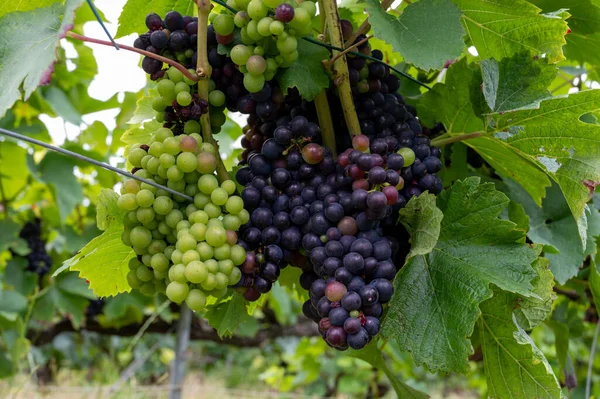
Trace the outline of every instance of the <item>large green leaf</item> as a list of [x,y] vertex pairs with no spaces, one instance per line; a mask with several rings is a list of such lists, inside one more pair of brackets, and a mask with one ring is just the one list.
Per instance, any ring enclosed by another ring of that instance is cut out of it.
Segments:
[[128,0],[123,8],[118,20],[119,24],[116,37],[122,37],[134,33],[142,34],[149,30],[145,25],[145,16],[150,13],[155,13],[163,17],[168,12],[172,10],[178,11],[184,15],[194,15],[194,2],[189,0]]
[[16,1],[12,1],[8,0],[3,2],[0,6],[0,16],[4,16],[2,15],[13,12],[18,11],[22,12],[29,11],[50,6],[56,3],[61,3],[65,0],[38,0]]
[[121,223],[113,222],[109,226],[102,234],[91,241],[72,258],[64,262],[63,267],[68,267],[73,271],[78,271],[80,277],[88,280],[90,289],[99,297],[112,296],[122,292],[127,292],[131,290],[126,277],[129,270],[128,265],[129,260],[135,256],[134,250],[122,243],[121,236],[123,229],[122,220]]
[[407,257],[412,257],[418,255],[424,255],[432,251],[437,243],[440,232],[441,222],[443,215],[441,211],[437,208],[435,195],[426,193],[417,197],[413,197],[404,208],[399,211],[399,220],[407,229],[410,234],[410,238],[411,250]]
[[382,330],[384,337],[397,340],[400,347],[411,352],[417,363],[424,363],[433,370],[467,372],[468,355],[473,351],[468,337],[472,334],[479,312],[479,304],[493,295],[489,284],[494,284],[505,290],[533,297],[531,280],[536,276],[531,264],[536,258],[536,252],[523,242],[524,231],[516,229],[514,223],[499,218],[500,213],[507,207],[509,200],[505,195],[495,190],[492,183],[480,184],[479,178],[469,178],[455,183],[453,187],[438,196],[438,208],[444,213],[438,243],[429,254],[411,257],[400,271],[394,282],[395,291]]
[[323,68],[322,61],[327,60],[330,56],[328,51],[322,47],[300,40],[298,43],[298,48],[299,58],[288,68],[282,68],[276,77],[280,85],[283,92],[285,93],[291,88],[297,88],[301,96],[307,100],[312,100],[324,89],[329,88],[329,77]]
[[556,76],[557,68],[548,64],[547,59],[538,57],[533,57],[528,53],[521,53],[509,58],[505,58],[500,61],[493,59],[487,59],[480,62],[483,79],[483,92],[490,108],[495,112],[499,112],[517,109],[527,106],[534,107],[538,105],[541,100],[550,96],[547,88]]
[[74,161],[70,158],[54,152],[48,152],[39,164],[38,169],[41,178],[45,183],[49,185],[56,202],[62,222],[68,217],[77,204],[81,203],[84,199],[83,192],[81,185],[73,173]]
[[481,303],[481,316],[478,322],[480,339],[482,348],[488,388],[488,397],[497,399],[514,398],[525,398],[554,399],[563,397],[558,381],[545,357],[529,336],[518,324],[513,311],[519,300],[515,295],[495,289],[493,298]]
[[[27,248],[27,242],[19,237],[20,231],[22,227],[17,223],[9,219],[0,220],[0,253],[1,253],[11,248],[18,248],[22,250]],[[26,253],[21,254],[25,255]]]
[[441,69],[447,61],[459,58],[464,48],[463,36],[464,32],[461,22],[462,11],[450,0],[423,0],[408,5],[398,19],[383,9],[379,0],[366,0],[366,10],[369,15],[369,21],[376,37],[392,45],[395,51],[399,52],[407,62],[425,70],[434,69]]
[[112,190],[108,189],[102,189],[98,197],[97,210],[97,214],[96,216],[98,229],[105,230],[114,222],[121,223],[124,212],[118,207],[117,202],[119,195]]
[[545,258],[538,258],[532,265],[538,276],[531,281],[534,287],[533,291],[538,297],[522,298],[519,303],[519,307],[515,312],[515,317],[519,325],[526,330],[530,330],[543,322],[552,311],[552,304],[557,297],[553,290],[554,284],[554,278],[549,269],[550,261]]
[[243,298],[240,294],[235,293],[230,300],[216,304],[207,310],[204,317],[212,327],[214,327],[220,337],[232,337],[238,325],[250,319],[246,309],[246,304]]
[[550,262],[550,268],[557,281],[562,284],[577,274],[586,257],[596,253],[596,247],[594,237],[600,235],[600,212],[591,206],[586,212],[588,226],[586,235],[587,239],[586,250],[581,245],[577,225],[566,202],[563,194],[556,184],[547,190],[547,196],[543,201],[540,209],[527,194],[524,189],[511,180],[505,180],[509,197],[514,201],[521,204],[529,217],[529,231],[527,235],[533,242],[553,247],[556,251],[545,253]]
[[[68,0],[64,2],[56,2],[48,7],[35,9],[25,12],[14,12],[3,15],[0,19],[0,35],[3,39],[3,50],[0,54],[0,64],[2,68],[0,75],[0,86],[2,90],[0,94],[0,116],[4,114],[21,95],[21,88],[24,94],[24,99],[28,98],[41,82],[47,82],[49,78],[50,68],[56,57],[56,48],[61,37],[73,21],[76,8],[81,4],[82,0]],[[34,2],[39,6],[49,3],[38,1]]]
[[546,55],[550,62],[555,62],[565,59],[561,49],[565,42],[564,36],[569,28],[563,19],[567,17],[568,13],[552,14],[540,14],[540,9],[524,0],[501,0],[491,1],[469,0],[452,0],[463,12],[462,20],[468,36],[482,58],[494,58],[498,60],[525,51],[533,55]]
[[27,150],[14,143],[8,141],[4,141],[0,143],[0,184],[1,192],[10,200],[26,186],[29,173],[26,162],[27,158]]

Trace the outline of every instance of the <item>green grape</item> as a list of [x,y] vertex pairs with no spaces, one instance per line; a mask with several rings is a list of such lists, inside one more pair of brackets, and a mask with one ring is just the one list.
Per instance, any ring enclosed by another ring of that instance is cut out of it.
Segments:
[[220,298],[228,294],[228,290],[227,286],[226,288],[220,289],[212,289],[214,290],[210,291],[210,295],[216,298]]
[[[231,49],[230,56],[233,62],[237,65],[245,65],[248,59],[252,54],[252,52],[248,46],[242,44],[238,44]],[[210,95],[209,98],[210,100]]]
[[155,269],[153,271],[155,281],[156,280],[164,280],[168,275],[167,271],[159,271]]
[[279,36],[280,35],[284,32],[285,28],[284,24],[280,21],[275,20],[270,23],[269,28],[269,32],[273,35]]
[[263,0],[263,3],[268,7],[274,9],[284,1],[280,0]]
[[218,187],[213,190],[211,194],[211,201],[216,205],[221,206],[226,204],[228,198],[228,194],[226,190]]
[[225,229],[233,231],[237,231],[240,227],[241,225],[241,221],[239,217],[235,215],[225,215],[223,218],[223,225]]
[[234,181],[232,180],[226,180],[221,184],[221,188],[224,189],[227,194],[230,195],[234,194],[236,190],[236,185]]
[[159,94],[163,97],[167,97],[169,98],[174,96],[175,94],[174,89],[175,91],[175,82],[171,80],[166,79],[162,79],[158,84],[157,87]]
[[206,230],[207,232],[207,227],[205,224],[199,223],[195,223],[191,226],[190,230],[190,234],[199,242],[205,240]]
[[241,246],[236,244],[231,247],[231,254],[230,258],[235,266],[239,266],[240,265],[245,261],[246,257],[246,253],[245,249]]
[[[158,112],[155,117],[156,121],[160,123],[164,123],[165,119],[164,118],[164,113],[162,112]],[[163,98],[162,97],[160,98],[163,103],[163,105],[166,109],[166,107],[167,106]]]
[[225,244],[215,248],[214,251],[214,257],[218,260],[224,260],[229,258],[231,251],[231,249],[229,245],[225,243]]
[[230,286],[231,285],[233,285],[237,284],[240,280],[242,276],[241,272],[239,268],[233,268],[232,272],[231,272],[228,277]]
[[280,36],[276,43],[277,47],[277,49],[281,52],[279,53],[283,53],[287,54],[296,51],[297,47],[297,41],[295,37],[289,36],[287,38],[283,38],[283,36]]
[[226,101],[225,95],[222,91],[218,90],[213,90],[215,91],[210,92],[208,98],[209,104],[215,107],[222,107],[225,103],[225,99]]
[[199,147],[199,152],[206,152],[212,154],[216,156],[217,154],[216,147],[209,143],[202,143]]
[[309,13],[306,9],[302,8],[295,8],[293,20],[289,22],[289,26],[296,31],[297,36],[302,36],[309,33],[311,28],[311,17]]
[[264,4],[262,0],[251,0],[248,5],[247,10],[249,17],[253,20],[259,20],[267,15],[268,11],[268,7]]
[[163,252],[166,248],[166,244],[162,238],[160,239],[154,239],[151,243],[148,248],[149,253],[152,255]]
[[194,196],[194,205],[199,209],[204,209],[204,208],[210,201],[210,197],[200,192]]
[[164,272],[168,270],[169,266],[169,261],[167,256],[163,253],[157,253],[153,255],[152,254],[151,262],[151,266],[155,271]]
[[143,157],[147,155],[147,152],[140,148],[136,148],[131,151],[128,155],[127,159],[132,166],[136,167],[140,167],[142,166],[141,162]]
[[[165,168],[161,166],[159,166],[157,170],[157,175],[164,180],[168,179],[167,178],[167,172],[168,168]],[[155,196],[159,196],[158,193],[160,190],[160,192],[164,192],[164,190],[160,189],[159,190],[159,191],[155,192]]]
[[176,84],[175,89],[175,94],[180,94],[178,93],[185,92],[190,93],[191,89],[189,85],[187,83],[183,82],[180,82]]
[[[191,86],[198,84],[196,80],[193,80],[184,75],[183,76],[183,81],[187,84]],[[195,70],[190,68],[188,71],[190,74],[196,78],[197,78],[197,75]]]
[[214,249],[207,243],[203,241],[204,242],[201,242],[197,245],[196,250],[199,254],[200,256],[200,260],[205,261],[209,260],[209,259],[213,258],[214,254]]
[[154,276],[152,270],[145,266],[141,266],[136,269],[136,275],[140,281],[145,282],[151,281]]
[[210,218],[217,218],[222,215],[221,209],[220,207],[213,204],[213,203],[209,203],[204,207],[204,211],[208,214]]
[[409,148],[405,147],[407,148],[402,148],[396,152],[404,158],[404,167],[407,167],[413,164],[415,160],[415,154],[413,150]]
[[172,253],[170,258],[173,263],[176,264],[182,263],[183,254],[184,253],[175,248]]
[[134,270],[138,268],[141,265],[139,261],[136,257],[132,257],[128,263],[128,266],[130,270]]
[[168,235],[165,238],[168,243],[173,245],[176,244],[177,239],[175,235],[172,233]]
[[223,259],[225,260],[221,260],[218,262],[219,266],[219,271],[225,275],[229,275],[233,269],[235,267],[233,262],[229,259]]
[[192,250],[186,251],[183,255],[182,259],[182,263],[185,265],[189,264],[191,262],[200,260],[200,256],[197,251],[194,249]]
[[247,12],[243,11],[238,11],[234,17],[234,23],[238,28],[242,28],[246,26],[250,20],[250,19]]
[[129,193],[127,194],[122,195],[118,198],[117,203],[118,207],[123,210],[130,211],[137,209],[138,205],[137,204],[136,198],[136,194]]
[[226,121],[226,117],[224,112],[222,111],[224,110],[218,110],[210,112],[211,126],[217,127],[221,127]]
[[159,157],[160,164],[163,168],[167,169],[175,164],[175,157],[172,155],[168,153],[164,153]]
[[139,208],[136,212],[136,216],[140,223],[145,224],[151,223],[154,220],[155,216],[155,211],[151,208]]
[[130,237],[131,242],[134,247],[145,248],[150,244],[152,240],[152,236],[150,231],[146,228],[141,226],[136,226],[131,230]]
[[187,297],[189,293],[189,288],[187,284],[174,281],[171,281],[166,288],[166,294],[169,299],[174,302],[179,303],[183,302]]
[[250,74],[245,74],[243,80],[244,87],[250,92],[253,93],[259,92],[264,87],[265,79],[263,75],[255,76],[254,76]]
[[207,279],[208,274],[208,270],[204,263],[198,260],[196,260],[187,264],[185,268],[185,275],[187,280],[192,283],[198,284],[202,282]]
[[[164,151],[162,142],[155,142],[151,144],[149,148],[148,153],[154,157],[158,158]],[[151,159],[147,161],[150,162]]]
[[270,24],[274,21],[273,18],[269,17],[264,17],[258,22],[257,27],[257,32],[262,36],[267,37],[271,36],[270,28]]
[[309,15],[310,18],[314,17],[316,14],[317,9],[315,3],[311,1],[304,1],[304,2],[300,4],[300,7],[307,11]]
[[203,194],[210,195],[215,189],[219,187],[218,182],[215,176],[206,174],[202,176],[201,176],[199,180],[198,181],[198,187]]
[[209,220],[207,224],[207,227],[216,226],[220,227],[224,227],[222,222],[220,219],[216,218],[213,218]]
[[195,249],[197,244],[197,242],[192,235],[188,234],[177,238],[176,248],[183,252],[184,253],[189,250]]
[[130,270],[127,275],[127,281],[130,287],[134,289],[140,288],[141,282],[137,277],[136,272],[135,270]]
[[178,239],[186,235],[189,235],[190,233],[189,229],[187,228],[182,228],[178,230],[177,231],[177,239]]
[[207,299],[206,301],[206,296],[201,290],[195,289],[191,289],[185,301],[188,307],[193,311],[199,311],[203,309],[206,305]]
[[251,0],[236,0],[236,4],[238,5],[237,9],[240,10],[246,10],[248,5],[250,1]]
[[263,74],[266,70],[266,63],[265,59],[261,56],[257,55],[252,55],[248,60],[246,64],[248,71],[251,75],[258,76]]
[[254,49],[253,54],[258,55],[264,56],[265,52],[264,47],[260,46],[256,46]]
[[207,278],[203,281],[200,285],[204,290],[209,291],[213,290],[216,286],[217,282],[214,274],[208,274]]
[[188,229],[189,230],[191,226],[191,223],[187,220],[183,220],[179,222],[178,221],[176,228],[179,232],[180,231],[184,229]]
[[183,215],[181,211],[177,209],[172,209],[172,210],[167,213],[169,214],[166,214],[165,221],[166,226],[167,226],[172,229],[175,229],[178,223],[184,219]]
[[234,19],[231,15],[227,14],[218,14],[213,23],[213,27],[216,33],[223,36],[226,36],[232,33],[235,27],[234,23]]
[[121,241],[127,246],[132,246],[130,238],[130,230],[124,230],[121,235]]
[[164,142],[163,148],[164,152],[169,154],[173,156],[177,155],[180,151],[180,145],[179,138],[175,137],[169,137],[171,138],[167,138]]
[[168,272],[168,277],[170,281],[176,281],[182,283],[186,283],[187,279],[185,275],[185,265],[183,265],[182,263],[171,266]]
[[205,211],[201,210],[198,210],[190,214],[188,219],[192,224],[199,223],[205,224],[208,222],[209,218]]
[[163,252],[167,259],[171,259],[173,252],[175,252],[176,248],[173,246],[167,246]]
[[166,128],[162,127],[157,130],[154,135],[154,138],[158,141],[162,143],[163,142],[168,138],[174,136],[173,131],[168,128]]
[[257,28],[258,24],[256,20],[251,20],[245,28],[247,33],[247,35],[252,41],[253,42],[249,44],[253,44],[263,39],[263,35],[262,37],[258,32]]
[[146,266],[150,267],[150,263],[152,255],[148,254],[146,254],[142,256],[142,264]]
[[177,102],[180,106],[185,106],[183,107],[190,105],[192,101],[192,97],[190,93],[188,92],[181,92],[177,94],[176,98]]
[[121,194],[129,194],[127,193],[136,194],[140,189],[140,185],[136,180],[132,179],[128,179],[123,182],[120,191]]
[[147,253],[147,249],[142,247],[140,247],[132,246],[133,249],[135,254],[138,255],[143,255]]
[[175,83],[178,83],[182,81],[184,76],[183,73],[173,66],[172,66],[167,70],[167,74],[169,78],[169,80]]
[[254,40],[249,36],[247,26],[245,26],[241,28],[240,33],[240,37],[242,44],[246,45],[250,45],[254,43]]
[[142,159],[141,163],[141,167],[145,169],[149,160],[153,158],[152,156],[148,154],[149,155],[144,156]]
[[242,198],[238,196],[232,196],[227,199],[226,205],[225,203],[225,208],[230,214],[234,214],[236,215],[240,213],[244,208],[244,204]]
[[242,225],[247,223],[248,222],[250,218],[250,214],[249,213],[246,209],[242,209],[239,213],[238,215],[240,218]]
[[199,122],[195,120],[188,120],[184,125],[184,134],[200,133],[201,131],[201,127]]
[[198,161],[197,157],[194,153],[188,152],[183,153],[179,154],[176,161],[178,169],[186,173],[189,173],[195,171],[198,165]]
[[157,174],[158,168],[160,165],[160,163],[159,158],[156,158],[154,157],[148,161],[146,170],[153,175]]
[[206,242],[210,245],[214,247],[218,247],[225,244],[227,237],[226,230],[222,227],[216,226],[212,226],[208,227],[206,234]]
[[216,283],[215,288],[220,289],[226,288],[229,284],[229,280],[228,276],[220,272],[217,272],[215,276]]
[[[185,190],[186,184],[184,180],[182,179],[183,180],[175,181],[169,180],[167,183],[167,187],[168,187],[176,191],[181,192]],[[176,196],[175,195],[175,200],[182,197]]]
[[217,273],[219,269],[218,262],[214,259],[209,259],[204,262],[206,267],[207,267],[208,272],[213,275]]
[[146,208],[151,207],[154,201],[154,195],[150,190],[146,190],[144,189],[139,191],[136,195],[136,201],[139,207]]
[[[158,189],[155,187],[149,184],[144,182],[145,183],[141,183],[140,187],[142,190],[146,190],[151,192],[151,193],[155,195]],[[159,182],[155,179],[148,179],[149,181],[154,182]]]
[[163,196],[157,196],[154,203],[153,204],[153,208],[156,213],[160,215],[165,215],[169,213],[173,207],[173,202],[169,197]]
[[167,170],[167,178],[171,181],[176,182],[182,180],[184,176],[184,172],[180,170],[177,166],[178,165],[170,166]]

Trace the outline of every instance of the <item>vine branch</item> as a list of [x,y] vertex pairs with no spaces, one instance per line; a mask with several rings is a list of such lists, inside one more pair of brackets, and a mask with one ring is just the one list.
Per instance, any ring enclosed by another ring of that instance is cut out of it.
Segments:
[[[353,100],[346,57],[343,56],[336,59],[333,64],[334,70],[334,83],[336,84],[348,130],[351,136],[361,135],[360,125],[354,105]],[[332,45],[340,48],[343,44],[343,40],[336,0],[323,0],[324,8],[322,11],[325,15],[326,19],[328,34]],[[333,55],[335,60],[336,54],[335,52],[340,50],[334,50]]]
[[358,42],[355,43],[350,46],[345,48],[342,52],[339,53],[333,58],[329,61],[329,66],[333,63],[339,58],[347,54],[369,40],[369,39],[373,37],[374,36],[368,36]]
[[316,97],[314,99],[315,106],[324,144],[326,147],[330,149],[335,158],[337,155],[335,137],[335,132],[326,91],[322,90],[320,94]]
[[[145,50],[138,49],[134,47],[126,45],[115,43],[122,49],[137,53],[163,62],[172,66],[179,70],[185,76],[191,80],[196,81],[198,80],[198,77],[189,72],[184,66],[171,59],[149,52]],[[71,31],[66,33],[67,37],[77,40],[113,47],[113,43],[106,41],[77,34]]]
[[[209,13],[212,7],[210,0],[196,0],[196,4],[198,8],[197,55],[197,73],[199,78],[198,83],[198,94],[200,98],[208,102],[209,81],[212,73],[212,69],[208,60],[208,39],[207,34]],[[228,179],[229,176],[220,154],[219,150],[219,146],[212,134],[212,129],[210,121],[210,112],[201,115],[200,122],[204,141],[213,145],[217,152],[216,156],[217,164],[217,177],[222,182]]]
[[443,138],[439,139],[435,139],[431,141],[431,145],[438,147],[453,143],[470,139],[479,137],[483,135],[483,132],[475,132]]

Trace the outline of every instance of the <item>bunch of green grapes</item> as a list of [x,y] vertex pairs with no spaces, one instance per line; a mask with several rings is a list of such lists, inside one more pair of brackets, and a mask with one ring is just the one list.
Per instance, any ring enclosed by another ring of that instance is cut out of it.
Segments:
[[192,197],[194,201],[190,203],[184,198],[133,179],[126,180],[123,184],[117,205],[126,212],[124,219],[125,230],[122,234],[122,241],[133,249],[138,256],[130,261],[127,279],[131,287],[149,296],[164,292],[171,301],[179,303],[184,302],[193,310],[201,310],[206,304],[209,296],[220,298],[227,294],[228,286],[236,284],[240,279],[241,273],[238,267],[246,259],[246,251],[237,243],[237,230],[250,219],[240,197],[235,195],[236,187],[234,181],[228,180],[219,185],[215,173],[217,160],[214,145],[203,142],[199,133],[183,134],[176,137],[169,128],[161,128],[155,134],[149,145],[135,145],[131,147],[127,158],[135,175],[155,182]]
[[[200,98],[197,89],[197,83],[187,77],[180,71],[174,67],[170,67],[162,77],[158,79],[157,88],[159,95],[152,101],[152,107],[156,112],[156,120],[172,130],[175,135],[181,134],[200,133],[200,126],[198,121],[203,114],[209,111],[209,103],[210,101],[210,119],[213,132],[218,132],[226,120],[224,102],[225,104],[224,93],[215,89],[215,84],[211,81],[209,88],[209,102]],[[192,69],[188,70],[194,77],[197,73]]]
[[[289,67],[298,57],[297,47],[298,43],[297,38],[309,34],[311,30],[311,21],[316,13],[316,6],[314,2],[307,0],[296,6],[277,0],[229,0],[228,4],[238,10],[236,15],[225,14],[211,15],[212,26],[217,34],[217,41],[222,44],[232,44],[230,55],[232,60],[244,74],[243,84],[248,91],[252,93],[258,92],[263,88],[265,81],[271,81],[279,68]],[[234,43],[236,27],[239,29],[240,44]]]

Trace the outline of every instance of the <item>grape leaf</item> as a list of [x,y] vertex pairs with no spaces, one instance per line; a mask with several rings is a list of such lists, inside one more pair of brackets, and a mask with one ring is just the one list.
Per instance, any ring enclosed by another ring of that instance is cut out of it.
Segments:
[[441,69],[447,61],[459,58],[464,48],[464,32],[461,22],[461,10],[450,0],[423,0],[408,5],[399,18],[387,13],[383,8],[378,0],[366,0],[366,11],[369,15],[369,21],[376,37],[383,40],[392,45],[393,49],[401,54],[407,62],[425,70],[436,69]]
[[[55,285],[51,285],[45,293],[40,296],[36,302],[33,315],[37,319],[47,321],[51,321],[57,311],[60,315],[68,315],[74,327],[79,328],[83,322],[85,314],[85,310],[89,304],[89,300],[81,296],[67,292]],[[58,277],[60,278],[67,275],[69,274],[64,274]]]
[[159,96],[157,88],[151,88],[148,92],[148,94],[141,97],[136,101],[136,107],[133,115],[127,123],[130,124],[136,124],[148,121],[153,120],[156,114],[152,106],[152,103],[155,98]]
[[151,120],[153,121],[146,122],[141,125],[132,125],[122,134],[121,139],[122,142],[128,144],[143,143],[147,142],[151,139],[154,132],[162,126],[160,123],[155,120]]
[[97,225],[100,230],[105,230],[110,226],[112,222],[122,220],[124,212],[118,207],[117,202],[119,195],[111,189],[102,189],[98,197],[96,213]]
[[518,302],[518,298],[510,293],[495,290],[493,297],[481,304],[481,316],[478,322],[480,339],[482,348],[488,388],[488,396],[492,398],[541,398],[554,399],[563,397],[558,381],[545,357],[525,331],[518,324],[513,311]]
[[19,237],[21,226],[17,223],[9,219],[0,220],[0,253],[1,253],[11,248],[18,247],[27,247],[27,242]]
[[239,294],[235,293],[228,301],[219,303],[207,310],[204,316],[210,325],[216,329],[219,336],[222,337],[232,337],[238,325],[246,321],[250,318],[246,310],[246,305],[243,297]]
[[0,5],[0,16],[16,11],[23,12],[35,10],[35,9],[48,7],[56,3],[62,3],[64,0],[29,0],[27,1],[4,1],[2,5]]
[[14,291],[2,290],[0,293],[0,312],[4,314],[7,313],[18,313],[26,309],[27,305],[27,300],[20,292]]
[[63,267],[55,272],[55,275],[66,267],[73,271],[79,271],[79,277],[89,280],[89,287],[98,297],[113,296],[122,292],[129,292],[130,288],[126,277],[129,270],[128,265],[129,260],[135,256],[133,249],[122,243],[121,236],[123,229],[122,219],[117,219],[109,225],[107,229],[99,236],[92,240],[73,257],[64,262]]
[[596,262],[592,260],[590,264],[590,275],[589,279],[590,283],[590,289],[592,293],[595,305],[597,309],[600,308],[600,271]]
[[417,197],[411,198],[406,207],[401,209],[399,213],[399,220],[406,228],[410,234],[410,239],[411,249],[408,257],[427,254],[433,250],[437,243],[440,231],[443,214],[436,206],[436,199],[434,194],[425,193]]
[[27,150],[12,142],[5,141],[0,144],[0,185],[3,193],[7,198],[11,198],[21,191],[27,183],[27,178],[29,174],[26,161],[27,157]]
[[509,199],[490,183],[480,184],[480,178],[472,177],[458,182],[438,196],[437,205],[444,215],[437,244],[430,253],[409,258],[396,277],[394,284],[395,290],[382,330],[383,337],[397,340],[400,347],[411,352],[417,363],[425,363],[432,370],[467,372],[468,356],[472,351],[471,343],[467,338],[472,334],[479,312],[479,304],[492,295],[490,284],[494,284],[507,291],[516,292],[528,297],[534,295],[530,281],[536,276],[531,264],[536,258],[536,251],[521,242],[525,232],[516,229],[514,223],[497,218],[508,205]]
[[102,314],[97,316],[99,323],[105,328],[119,328],[134,323],[142,323],[144,314],[143,310],[148,303],[150,298],[145,296],[138,291],[132,291],[128,293],[122,293],[106,300],[105,305],[102,310]]
[[554,275],[549,271],[550,259],[539,257],[532,265],[538,276],[531,281],[534,288],[533,292],[539,297],[523,298],[519,303],[519,308],[515,311],[514,315],[519,325],[526,330],[530,330],[543,322],[552,311],[552,304],[557,297],[553,290],[554,284]]
[[128,0],[124,6],[118,20],[118,29],[116,35],[117,38],[125,36],[134,33],[146,33],[148,29],[145,24],[145,16],[150,13],[157,13],[161,18],[165,16],[167,12],[174,10],[179,12],[183,15],[194,15],[194,2],[187,0]]
[[38,166],[40,177],[45,183],[49,185],[56,202],[62,222],[65,221],[77,204],[81,203],[84,199],[82,187],[73,173],[74,161],[70,158],[54,152],[48,152],[44,157]]
[[527,194],[524,189],[511,180],[504,180],[508,189],[507,194],[514,201],[522,205],[530,219],[528,237],[534,242],[554,247],[559,253],[546,253],[546,257],[550,260],[550,269],[559,283],[563,284],[578,273],[579,268],[583,263],[585,258],[589,255],[595,254],[596,248],[594,237],[600,235],[600,212],[593,208],[586,210],[586,216],[588,221],[586,250],[581,246],[576,222],[573,218],[571,212],[562,192],[556,184],[549,188],[547,192],[547,196],[543,201],[540,209]]
[[428,399],[430,396],[411,387],[398,379],[394,372],[389,368],[385,361],[382,350],[378,348],[379,341],[373,340],[361,350],[352,350],[348,352],[348,355],[362,360],[370,364],[375,368],[384,372],[388,378],[398,398],[409,399]]
[[547,58],[532,57],[527,53],[520,53],[508,58],[504,58],[499,62],[493,58],[480,61],[483,79],[483,93],[490,108],[495,112],[513,110],[524,107],[537,107],[541,100],[551,95],[547,89],[556,76],[557,68],[548,64]]
[[0,19],[0,37],[4,38],[3,43],[3,50],[0,54],[0,64],[3,68],[0,77],[0,86],[2,90],[0,94],[0,117],[20,98],[22,89],[24,99],[28,98],[42,81],[47,81],[49,70],[56,57],[56,48],[61,37],[73,21],[76,8],[81,4],[82,0],[68,0],[64,2],[57,2],[45,8],[40,8],[25,12],[14,12],[3,15]]
[[568,17],[568,13],[540,14],[540,9],[524,0],[498,0],[491,2],[484,2],[477,0],[452,0],[463,12],[462,21],[468,36],[482,58],[494,58],[498,60],[525,51],[533,55],[540,55],[545,54],[549,61],[553,63],[565,59],[561,48],[565,43],[564,36],[569,28],[564,20]]
[[297,88],[302,98],[309,101],[315,98],[324,89],[328,89],[330,81],[329,78],[323,67],[322,62],[330,57],[329,53],[325,48],[307,42],[303,40],[299,40],[297,49],[299,56],[297,60],[288,68],[284,68],[280,69],[276,77],[284,94],[291,88]]

